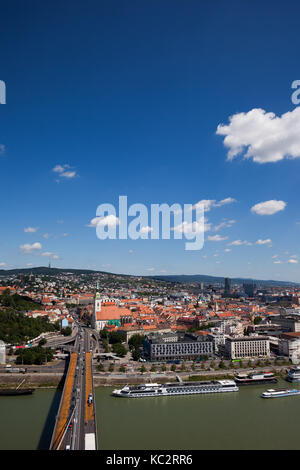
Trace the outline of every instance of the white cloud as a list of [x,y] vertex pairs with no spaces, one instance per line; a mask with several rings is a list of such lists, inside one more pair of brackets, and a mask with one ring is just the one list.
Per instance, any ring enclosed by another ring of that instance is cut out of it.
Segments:
[[286,202],[279,200],[270,200],[268,201],[262,202],[255,205],[251,208],[251,212],[255,213],[259,215],[272,215],[280,211],[284,210],[286,206]]
[[148,226],[144,226],[146,227],[141,227],[140,232],[141,233],[143,234],[148,233],[152,231],[152,228]]
[[234,202],[235,202],[237,201],[233,198],[231,197],[227,197],[229,198],[226,198],[222,200],[215,204],[215,207],[219,207],[225,205],[230,204]]
[[90,227],[96,227],[99,225],[103,226],[114,227],[117,225],[119,225],[119,218],[112,214],[109,215],[104,217],[97,217],[93,218],[87,226]]
[[71,179],[77,176],[78,176],[76,171],[69,166],[71,165],[65,164],[63,165],[57,165],[51,170],[56,173],[57,173],[59,178],[62,178]]
[[196,221],[189,223],[185,221],[184,221],[173,228],[171,229],[179,233],[191,234],[200,233],[210,230],[212,224],[208,224],[206,218],[203,217]]
[[261,245],[272,244],[272,240],[270,239],[266,239],[264,240],[260,239],[256,241],[256,244]]
[[292,258],[288,260],[288,263],[293,264],[297,264],[298,262],[298,260],[293,258]]
[[234,220],[228,220],[227,222],[226,218],[224,221],[214,227],[213,231],[217,231],[223,228],[227,228],[232,226],[232,225],[237,222]]
[[38,242],[31,244],[25,244],[20,246],[20,249],[22,253],[32,253],[42,249],[42,245]]
[[36,227],[26,227],[28,228],[24,228],[24,232],[27,233],[34,233],[39,229]]
[[0,156],[3,155],[4,155],[5,151],[5,145],[1,144],[0,145]]
[[272,263],[277,264],[281,264],[283,263],[279,260],[276,260]]
[[45,252],[41,254],[41,256],[50,258],[55,259],[59,259],[59,256],[57,254],[50,252]]
[[4,262],[0,262],[0,267],[2,267],[6,266],[6,263]]
[[229,149],[227,156],[228,160],[232,160],[240,154],[244,153],[244,158],[251,158],[258,163],[275,162],[287,158],[296,158],[300,157],[300,107],[296,107],[293,111],[285,113],[280,118],[271,112],[267,113],[264,109],[255,108],[246,113],[238,113],[230,117],[228,125],[219,124],[216,133],[225,137],[223,143]]
[[218,202],[215,200],[207,200],[205,199],[201,200],[194,205],[193,208],[194,209],[195,209],[200,206],[203,206],[204,211],[209,211],[214,207],[218,207],[232,203],[237,201],[234,198],[230,197],[228,197]]
[[252,243],[246,240],[242,241],[240,240],[236,240],[230,243],[228,244],[232,246],[237,246],[244,245],[251,246],[252,244]]
[[221,236],[217,234],[213,236],[209,236],[207,237],[208,241],[212,241],[217,242],[222,241],[228,239],[228,237],[221,237]]

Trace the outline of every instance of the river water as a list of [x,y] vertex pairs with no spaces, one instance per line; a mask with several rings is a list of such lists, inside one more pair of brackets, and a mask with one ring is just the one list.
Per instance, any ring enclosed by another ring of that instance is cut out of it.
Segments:
[[[107,450],[148,449],[159,450],[264,449],[300,449],[300,396],[265,400],[260,398],[260,394],[271,386],[261,385],[241,387],[238,392],[203,395],[133,399],[114,398],[110,396],[111,388],[96,388],[95,392],[99,449]],[[36,390],[32,396],[14,397],[0,397],[0,450],[21,450],[48,449],[60,398],[60,392],[52,390]],[[282,380],[273,387],[300,388],[300,384],[290,384]]]

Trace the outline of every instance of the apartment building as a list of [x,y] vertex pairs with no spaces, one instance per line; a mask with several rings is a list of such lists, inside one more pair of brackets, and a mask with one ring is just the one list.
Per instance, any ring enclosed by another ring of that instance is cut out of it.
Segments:
[[171,334],[155,335],[150,335],[145,338],[143,342],[144,354],[148,357],[150,361],[164,361],[177,359],[186,360],[193,360],[200,356],[209,356],[213,354],[214,350],[214,343],[205,337],[192,334]]

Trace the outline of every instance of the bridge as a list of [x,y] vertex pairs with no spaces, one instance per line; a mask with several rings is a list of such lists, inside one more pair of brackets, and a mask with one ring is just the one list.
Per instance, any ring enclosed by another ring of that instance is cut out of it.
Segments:
[[53,433],[50,446],[50,450],[97,450],[97,434],[95,405],[92,363],[92,353],[90,350],[90,334],[87,329],[79,327],[75,342],[74,349],[70,354],[70,358],[62,395]]

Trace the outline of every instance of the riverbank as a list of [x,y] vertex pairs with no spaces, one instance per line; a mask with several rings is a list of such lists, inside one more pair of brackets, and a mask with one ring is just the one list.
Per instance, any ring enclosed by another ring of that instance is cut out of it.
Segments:
[[[210,380],[233,379],[239,373],[246,373],[253,372],[253,369],[244,369],[226,370],[225,369],[210,371],[199,371],[169,372],[159,373],[155,372],[135,373],[117,373],[97,372],[93,374],[94,388],[117,385],[134,384],[154,382],[163,383],[176,381],[179,378],[184,381],[199,380]],[[0,388],[14,388],[18,386],[23,379],[25,379],[24,384],[34,388],[63,388],[65,373],[54,372],[56,373],[27,373],[26,374],[14,373],[0,373]],[[279,378],[284,379],[287,373],[287,365],[268,368]],[[254,369],[257,372],[265,371],[266,367]]]

